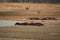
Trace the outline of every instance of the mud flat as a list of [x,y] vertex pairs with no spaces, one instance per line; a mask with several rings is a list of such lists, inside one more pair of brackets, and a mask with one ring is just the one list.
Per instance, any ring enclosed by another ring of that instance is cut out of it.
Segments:
[[[18,20],[23,19],[23,20],[30,17],[40,17],[38,18],[45,17],[55,17],[59,19],[60,19],[60,4],[41,4],[35,3],[37,4],[31,3],[0,3],[0,20],[5,20],[3,19],[8,20]],[[26,8],[27,7],[30,9],[26,10]],[[38,12],[39,10],[39,14]]]

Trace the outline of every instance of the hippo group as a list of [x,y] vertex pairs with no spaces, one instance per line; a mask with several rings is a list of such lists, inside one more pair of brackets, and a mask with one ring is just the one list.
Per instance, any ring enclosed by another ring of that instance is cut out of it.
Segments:
[[17,25],[21,25],[28,26],[26,25],[33,26],[43,26],[43,24],[41,23],[35,23],[31,22],[31,23],[26,22],[22,23],[17,22],[17,23],[14,24]]
[[57,20],[57,19],[53,17],[49,17],[39,18],[33,17],[35,18],[27,18],[30,20]]

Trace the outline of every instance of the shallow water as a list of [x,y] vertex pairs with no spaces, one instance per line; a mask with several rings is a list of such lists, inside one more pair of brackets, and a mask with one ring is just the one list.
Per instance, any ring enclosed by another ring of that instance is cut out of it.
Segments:
[[17,21],[7,20],[0,20],[0,26],[14,26],[16,22],[20,22],[23,23],[21,21]]

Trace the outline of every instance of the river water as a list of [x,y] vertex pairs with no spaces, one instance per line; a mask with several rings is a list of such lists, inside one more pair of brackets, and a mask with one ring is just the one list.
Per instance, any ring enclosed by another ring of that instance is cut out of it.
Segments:
[[23,23],[21,21],[17,21],[7,20],[0,20],[0,26],[14,26],[16,22],[18,22]]

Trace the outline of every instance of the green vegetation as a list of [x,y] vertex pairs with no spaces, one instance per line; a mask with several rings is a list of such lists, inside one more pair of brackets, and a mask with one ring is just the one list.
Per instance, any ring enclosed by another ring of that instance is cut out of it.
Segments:
[[28,2],[39,3],[60,3],[60,0],[0,0],[0,2]]

